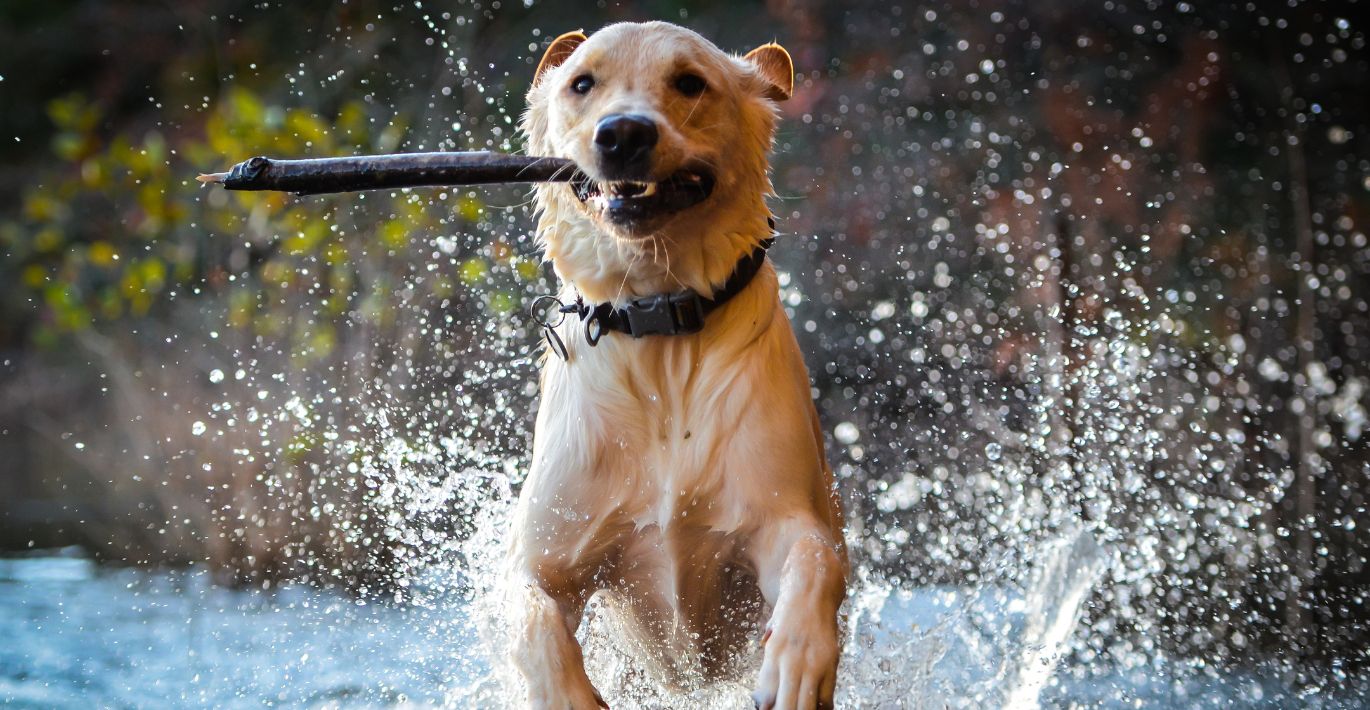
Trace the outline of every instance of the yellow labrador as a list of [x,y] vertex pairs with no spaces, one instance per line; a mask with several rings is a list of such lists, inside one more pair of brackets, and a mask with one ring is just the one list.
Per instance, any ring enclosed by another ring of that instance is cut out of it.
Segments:
[[761,708],[813,708],[831,705],[839,651],[838,613],[848,574],[842,518],[802,357],[778,295],[777,277],[764,252],[770,240],[768,163],[779,103],[793,92],[793,64],[783,47],[768,43],[741,57],[727,54],[694,32],[666,23],[614,24],[588,37],[576,31],[556,38],[538,66],[523,124],[531,154],[571,158],[584,174],[581,180],[537,187],[538,235],[560,279],[567,318],[548,333],[531,468],[517,506],[510,552],[515,659],[535,708],[593,708],[604,703],[586,674],[575,633],[590,595],[606,593],[662,660],[686,662],[711,678],[735,666],[736,653],[759,638],[764,650],[754,698]]

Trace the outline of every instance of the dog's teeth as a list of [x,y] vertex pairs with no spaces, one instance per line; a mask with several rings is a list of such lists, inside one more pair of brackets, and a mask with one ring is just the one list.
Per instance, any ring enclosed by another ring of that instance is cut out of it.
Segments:
[[630,198],[649,195],[654,193],[656,183],[631,181],[621,181],[610,184],[608,191],[617,197],[624,198]]

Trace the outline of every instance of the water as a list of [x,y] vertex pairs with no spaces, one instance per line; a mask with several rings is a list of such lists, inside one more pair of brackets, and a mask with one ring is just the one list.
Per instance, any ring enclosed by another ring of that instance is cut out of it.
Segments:
[[[290,707],[350,707],[437,706],[453,695],[449,689],[467,682],[484,668],[469,636],[433,632],[434,609],[362,603],[344,596],[301,587],[265,592],[232,591],[211,585],[205,573],[98,569],[85,559],[59,558],[0,560],[0,662],[0,700],[7,706],[39,708],[117,707],[221,707],[275,705]],[[440,609],[445,632],[463,625],[462,609],[456,606]]]
[[[235,591],[212,585],[204,572],[105,569],[77,556],[41,556],[0,561],[0,703],[17,708],[153,707],[439,707],[500,706],[510,700],[491,674],[495,664],[461,600],[421,605],[374,603],[308,587]],[[1024,593],[1000,588],[927,588],[899,591],[859,585],[849,604],[849,633],[842,668],[840,707],[977,707],[1092,706],[1209,707],[1356,706],[1355,695],[1348,690],[1302,696],[1273,676],[1218,668],[1207,678],[1187,677],[1162,659],[1142,669],[1118,669],[1085,682],[1069,680],[1071,662],[1058,663],[1078,620],[1081,597],[1098,573],[1101,552],[1087,536],[1056,541],[1051,558]],[[711,706],[748,707],[744,688],[727,688],[709,697]],[[604,688],[610,701],[638,705],[611,688]]]

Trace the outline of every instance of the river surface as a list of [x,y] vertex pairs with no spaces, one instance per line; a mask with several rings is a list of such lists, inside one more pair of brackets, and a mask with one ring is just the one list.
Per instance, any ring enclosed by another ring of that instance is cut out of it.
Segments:
[[[206,574],[193,571],[161,572],[101,567],[70,553],[0,560],[0,705],[17,708],[380,707],[458,707],[506,705],[507,699],[491,679],[489,652],[465,617],[465,602],[423,606],[365,603],[340,594],[299,587],[265,591],[230,590],[210,584]],[[1131,670],[1086,668],[1063,650],[1076,610],[1068,594],[1044,604],[1027,596],[943,588],[904,593],[857,592],[853,597],[840,707],[1056,707],[1066,705],[1090,707],[1364,707],[1363,699],[1345,685],[1336,691],[1289,688],[1277,674],[1229,669],[1181,673],[1162,660]],[[711,697],[707,704],[746,707],[741,688]]]

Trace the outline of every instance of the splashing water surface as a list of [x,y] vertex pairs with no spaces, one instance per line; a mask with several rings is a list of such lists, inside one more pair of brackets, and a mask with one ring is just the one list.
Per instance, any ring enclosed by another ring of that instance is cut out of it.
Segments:
[[[74,706],[93,696],[115,704],[193,705],[264,701],[298,706],[504,706],[522,693],[501,652],[508,639],[500,622],[500,561],[524,453],[516,447],[501,448],[486,435],[501,418],[515,430],[524,419],[531,373],[515,339],[491,332],[494,357],[467,372],[461,386],[415,407],[389,404],[384,382],[362,399],[363,425],[323,438],[330,458],[351,462],[375,525],[354,532],[358,543],[390,550],[390,574],[358,598],[297,587],[254,593],[214,589],[204,573],[97,572],[80,558],[11,559],[0,568],[0,607],[19,610],[0,631],[20,642],[0,654],[0,697],[20,706]],[[996,422],[983,452],[984,473],[967,481],[987,519],[977,522],[977,563],[973,584],[910,584],[907,569],[880,564],[879,550],[916,541],[897,532],[876,535],[858,519],[849,532],[852,549],[867,552],[856,568],[845,612],[847,632],[838,697],[840,707],[1030,707],[1068,702],[1277,705],[1293,697],[1294,688],[1238,667],[1172,662],[1154,648],[1096,656],[1093,651],[1117,640],[1120,624],[1148,624],[1145,608],[1127,604],[1157,580],[1156,552],[1192,544],[1174,535],[1196,524],[1181,517],[1226,511],[1219,503],[1141,475],[1158,435],[1144,425],[1157,411],[1158,358],[1136,342],[1081,333],[1084,354],[1072,372],[1052,374],[1044,361],[1039,405],[1013,425]],[[593,603],[581,630],[591,675],[612,705],[631,707],[749,707],[749,688],[734,682],[681,692],[658,684],[614,633],[610,615]],[[911,471],[876,497],[881,509],[908,509],[927,496],[947,495],[935,472]],[[1054,436],[1055,398],[1073,388],[1078,399],[1068,441]],[[261,420],[313,426],[307,406],[291,398]],[[1086,521],[1090,506],[1106,511],[1124,497],[1136,520],[1111,524]],[[1258,510],[1238,507],[1224,542],[1240,549],[1242,524]],[[1310,698],[1337,705],[1335,694]]]

